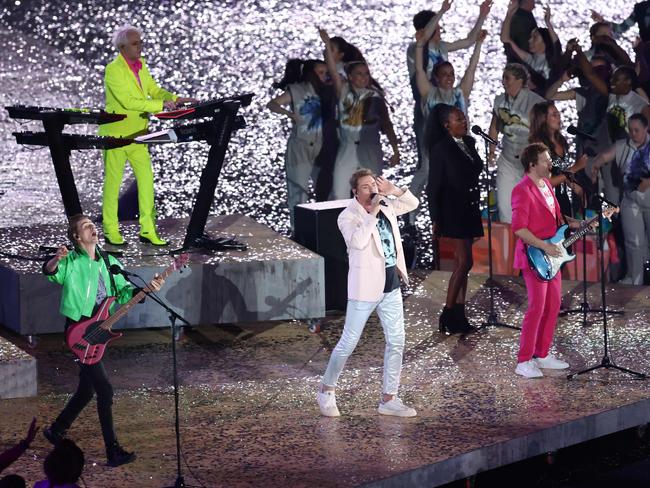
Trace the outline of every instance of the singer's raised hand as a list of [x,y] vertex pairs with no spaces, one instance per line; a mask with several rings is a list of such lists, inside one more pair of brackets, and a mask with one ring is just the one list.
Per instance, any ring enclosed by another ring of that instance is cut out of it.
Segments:
[[379,175],[376,179],[377,187],[380,194],[385,195],[397,195],[402,193],[399,190],[394,184],[383,177]]

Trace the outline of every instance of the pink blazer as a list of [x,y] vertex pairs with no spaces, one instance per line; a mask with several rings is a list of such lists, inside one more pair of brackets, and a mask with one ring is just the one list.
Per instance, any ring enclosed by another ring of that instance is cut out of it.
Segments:
[[[522,228],[526,228],[538,238],[545,239],[554,235],[562,219],[560,215],[560,207],[553,191],[553,195],[557,217],[553,213],[533,181],[525,174],[521,181],[516,185],[511,194],[512,216],[511,228],[513,233]],[[523,241],[518,239],[516,245],[513,266],[518,269],[528,268],[528,262]],[[545,179],[546,182],[552,190],[549,180]]]
[[[349,261],[348,286],[348,299],[362,301],[375,302],[381,299],[385,283],[385,259],[377,225],[378,219],[367,212],[354,197],[338,218],[338,226],[347,245]],[[404,194],[396,199],[386,199],[388,206],[381,209],[391,223],[397,256],[397,270],[400,277],[407,284],[408,280],[401,237],[396,216],[407,213],[417,208],[419,201],[408,189]]]

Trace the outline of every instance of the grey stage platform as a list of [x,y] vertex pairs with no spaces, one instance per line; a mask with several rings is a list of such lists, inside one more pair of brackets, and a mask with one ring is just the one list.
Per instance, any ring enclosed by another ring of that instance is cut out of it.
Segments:
[[[169,277],[160,295],[192,324],[220,324],[266,320],[319,318],[325,316],[324,266],[321,257],[244,215],[210,217],[205,230],[211,235],[233,236],[248,245],[248,250],[213,253],[191,252],[189,266],[181,273],[175,273]],[[42,261],[24,260],[0,256],[0,323],[19,334],[30,335],[63,331],[64,320],[58,312],[61,287],[47,281],[41,273]],[[158,248],[137,242],[137,222],[123,224],[123,233],[129,244],[126,248],[105,246],[106,250],[124,253],[118,257],[126,268],[141,275],[147,280],[170,264],[173,257],[163,254],[182,245],[188,219],[169,219],[158,221],[161,235],[170,238],[172,245],[167,248]],[[44,225],[35,227],[0,228],[0,251],[8,254],[37,257],[39,245],[55,246],[66,242],[64,225]],[[169,322],[164,310],[151,300],[136,307],[118,323],[117,328],[138,328],[167,326]]]
[[37,393],[37,360],[4,338],[0,336],[0,399],[17,398],[35,396]]

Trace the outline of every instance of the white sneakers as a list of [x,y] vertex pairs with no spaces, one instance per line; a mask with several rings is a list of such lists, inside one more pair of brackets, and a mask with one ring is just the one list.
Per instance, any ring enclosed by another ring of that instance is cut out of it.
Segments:
[[557,359],[553,354],[549,354],[544,358],[534,358],[525,362],[518,363],[514,372],[526,378],[536,378],[543,377],[542,369],[560,370],[569,368],[569,364],[567,362]]
[[323,392],[319,391],[317,395],[317,400],[319,405],[320,411],[323,416],[332,417],[337,417],[341,415],[336,404],[336,400],[334,391],[325,391]]
[[515,373],[522,376],[526,378],[536,378],[543,377],[543,374],[533,359],[523,362],[518,363],[516,368]]
[[[403,417],[413,417],[417,415],[416,410],[403,404],[402,400],[397,397],[392,397],[394,398],[387,402],[380,402],[378,409],[379,414]],[[318,391],[317,398],[321,415],[329,417],[337,417],[341,415],[336,404],[336,400],[334,391]]]
[[416,410],[403,404],[402,400],[395,396],[390,400],[386,402],[380,402],[378,409],[378,412],[383,415],[388,415],[402,417],[413,417],[417,415]]
[[553,354],[549,354],[544,358],[533,358],[538,368],[560,370],[569,368],[569,364],[567,362],[557,359]]

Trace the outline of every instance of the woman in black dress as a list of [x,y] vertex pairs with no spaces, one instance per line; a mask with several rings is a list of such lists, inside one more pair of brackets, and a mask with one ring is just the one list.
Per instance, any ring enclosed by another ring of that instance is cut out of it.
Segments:
[[427,192],[434,239],[442,236],[451,239],[455,248],[455,267],[449,281],[445,305],[439,320],[439,331],[449,333],[467,333],[475,330],[468,322],[464,311],[468,274],[473,265],[472,254],[472,246],[475,239],[484,235],[479,205],[480,201],[479,176],[482,170],[483,163],[475,148],[475,140],[467,134],[467,121],[463,112],[457,108],[444,104],[438,104],[432,114],[429,134],[430,160],[429,182]]

